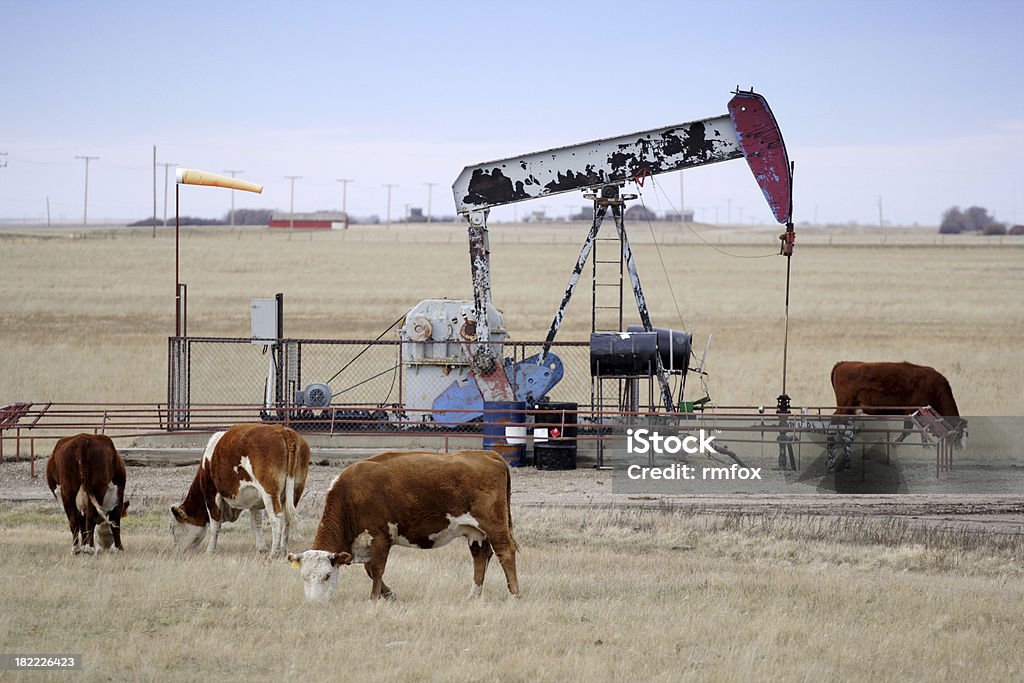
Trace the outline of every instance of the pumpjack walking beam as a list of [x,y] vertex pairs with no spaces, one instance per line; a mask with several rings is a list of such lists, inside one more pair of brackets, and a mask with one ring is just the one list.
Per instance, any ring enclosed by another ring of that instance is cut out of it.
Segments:
[[[613,188],[638,178],[745,157],[778,222],[790,222],[791,195],[790,170],[781,133],[764,97],[751,91],[736,91],[728,106],[728,114],[645,131],[465,167],[452,186],[457,211],[468,219],[471,263],[478,332],[473,364],[485,400],[500,400],[508,393],[503,370],[491,351],[485,308],[491,297],[488,240],[486,222],[488,208],[571,191]],[[595,210],[595,219],[552,327],[556,334],[564,309],[586,261],[601,223]],[[634,264],[629,271],[642,320],[646,309]],[[622,226],[621,203],[612,211],[625,250],[629,246]],[[547,351],[554,337],[550,331],[544,347]],[[650,330],[649,314],[643,325]]]

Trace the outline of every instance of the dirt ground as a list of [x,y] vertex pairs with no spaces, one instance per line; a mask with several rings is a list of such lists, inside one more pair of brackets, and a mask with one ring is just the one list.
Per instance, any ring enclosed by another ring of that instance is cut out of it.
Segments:
[[[706,493],[684,494],[639,493],[633,494],[613,492],[612,471],[586,466],[567,471],[542,471],[527,467],[512,469],[512,505],[523,507],[641,508],[691,511],[696,514],[727,515],[777,515],[867,518],[982,534],[1024,535],[1024,495],[941,493],[866,494]],[[127,494],[133,509],[144,510],[165,507],[182,499],[194,475],[194,466],[140,466],[128,465]],[[40,458],[35,461],[36,479],[30,476],[30,464],[25,460],[0,464],[0,505],[41,504],[53,502],[45,481],[45,459]],[[347,462],[343,459],[325,460],[314,454],[299,515],[319,517],[324,496],[334,478]]]

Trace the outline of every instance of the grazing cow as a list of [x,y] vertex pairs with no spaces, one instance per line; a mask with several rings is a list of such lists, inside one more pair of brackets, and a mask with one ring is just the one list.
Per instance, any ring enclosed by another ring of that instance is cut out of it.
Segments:
[[199,546],[209,526],[210,534],[207,552],[214,553],[221,522],[237,520],[242,510],[248,509],[259,552],[267,551],[262,529],[262,510],[267,510],[270,517],[272,537],[271,558],[286,554],[290,530],[295,522],[295,508],[303,492],[310,459],[309,447],[305,440],[292,429],[278,425],[242,424],[214,434],[209,440],[201,463],[183,502],[171,508],[172,518],[170,527],[176,546],[182,549],[193,549]]
[[[909,415],[921,407],[930,406],[948,421],[954,432],[954,446],[961,448],[967,433],[967,421],[960,418],[958,409],[949,384],[945,377],[934,368],[903,362],[866,362],[842,361],[833,366],[831,378],[838,408],[836,415],[851,415],[860,413],[872,415]],[[912,422],[908,419],[905,423],[905,430],[912,429]],[[905,431],[897,440],[903,442],[909,431]]]
[[59,439],[47,464],[46,473],[48,487],[56,498],[58,488],[73,538],[72,553],[97,553],[96,540],[102,549],[113,547],[114,552],[123,551],[120,534],[120,525],[129,503],[124,498],[126,472],[124,463],[109,436],[83,433]]
[[475,566],[471,598],[480,596],[487,565],[493,553],[498,555],[511,595],[519,594],[510,508],[510,471],[503,457],[491,451],[467,451],[450,454],[415,452],[386,452],[348,466],[332,483],[326,496],[323,515],[310,550],[287,557],[301,572],[307,599],[326,600],[332,596],[342,564],[361,563],[372,581],[371,599],[394,597],[382,578],[390,549],[395,545],[427,549],[443,546],[456,538],[466,537]]

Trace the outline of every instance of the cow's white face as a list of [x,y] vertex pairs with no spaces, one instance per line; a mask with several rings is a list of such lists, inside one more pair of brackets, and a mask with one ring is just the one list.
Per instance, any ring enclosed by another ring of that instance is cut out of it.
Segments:
[[175,548],[181,551],[192,550],[197,549],[204,538],[208,528],[208,523],[201,526],[194,525],[181,518],[180,509],[176,513],[177,508],[171,508],[172,516],[169,522],[169,527]]
[[299,554],[289,553],[288,560],[295,567],[299,569],[303,580],[303,587],[307,600],[323,602],[328,600],[333,594],[340,572],[340,566],[352,563],[352,556],[346,552],[331,553],[323,550],[309,550]]

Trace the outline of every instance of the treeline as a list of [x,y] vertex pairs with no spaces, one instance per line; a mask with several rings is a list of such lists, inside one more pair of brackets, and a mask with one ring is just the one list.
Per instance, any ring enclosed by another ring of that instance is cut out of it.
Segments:
[[[996,220],[985,208],[978,206],[972,206],[963,211],[956,205],[943,212],[939,232],[945,234],[957,234],[965,232],[977,232],[987,235],[1004,235],[1008,233],[1007,225]],[[1019,226],[1015,226],[1010,232],[1015,235]]]
[[[232,211],[225,212],[223,219],[186,216],[181,216],[179,220],[180,225],[262,225],[267,226],[274,210],[264,209],[235,209],[234,218],[232,222]],[[144,226],[151,226],[154,222],[154,218],[150,217],[128,224],[129,227]],[[167,225],[174,225],[174,219],[168,219]],[[162,219],[156,219],[156,224],[163,224]]]

